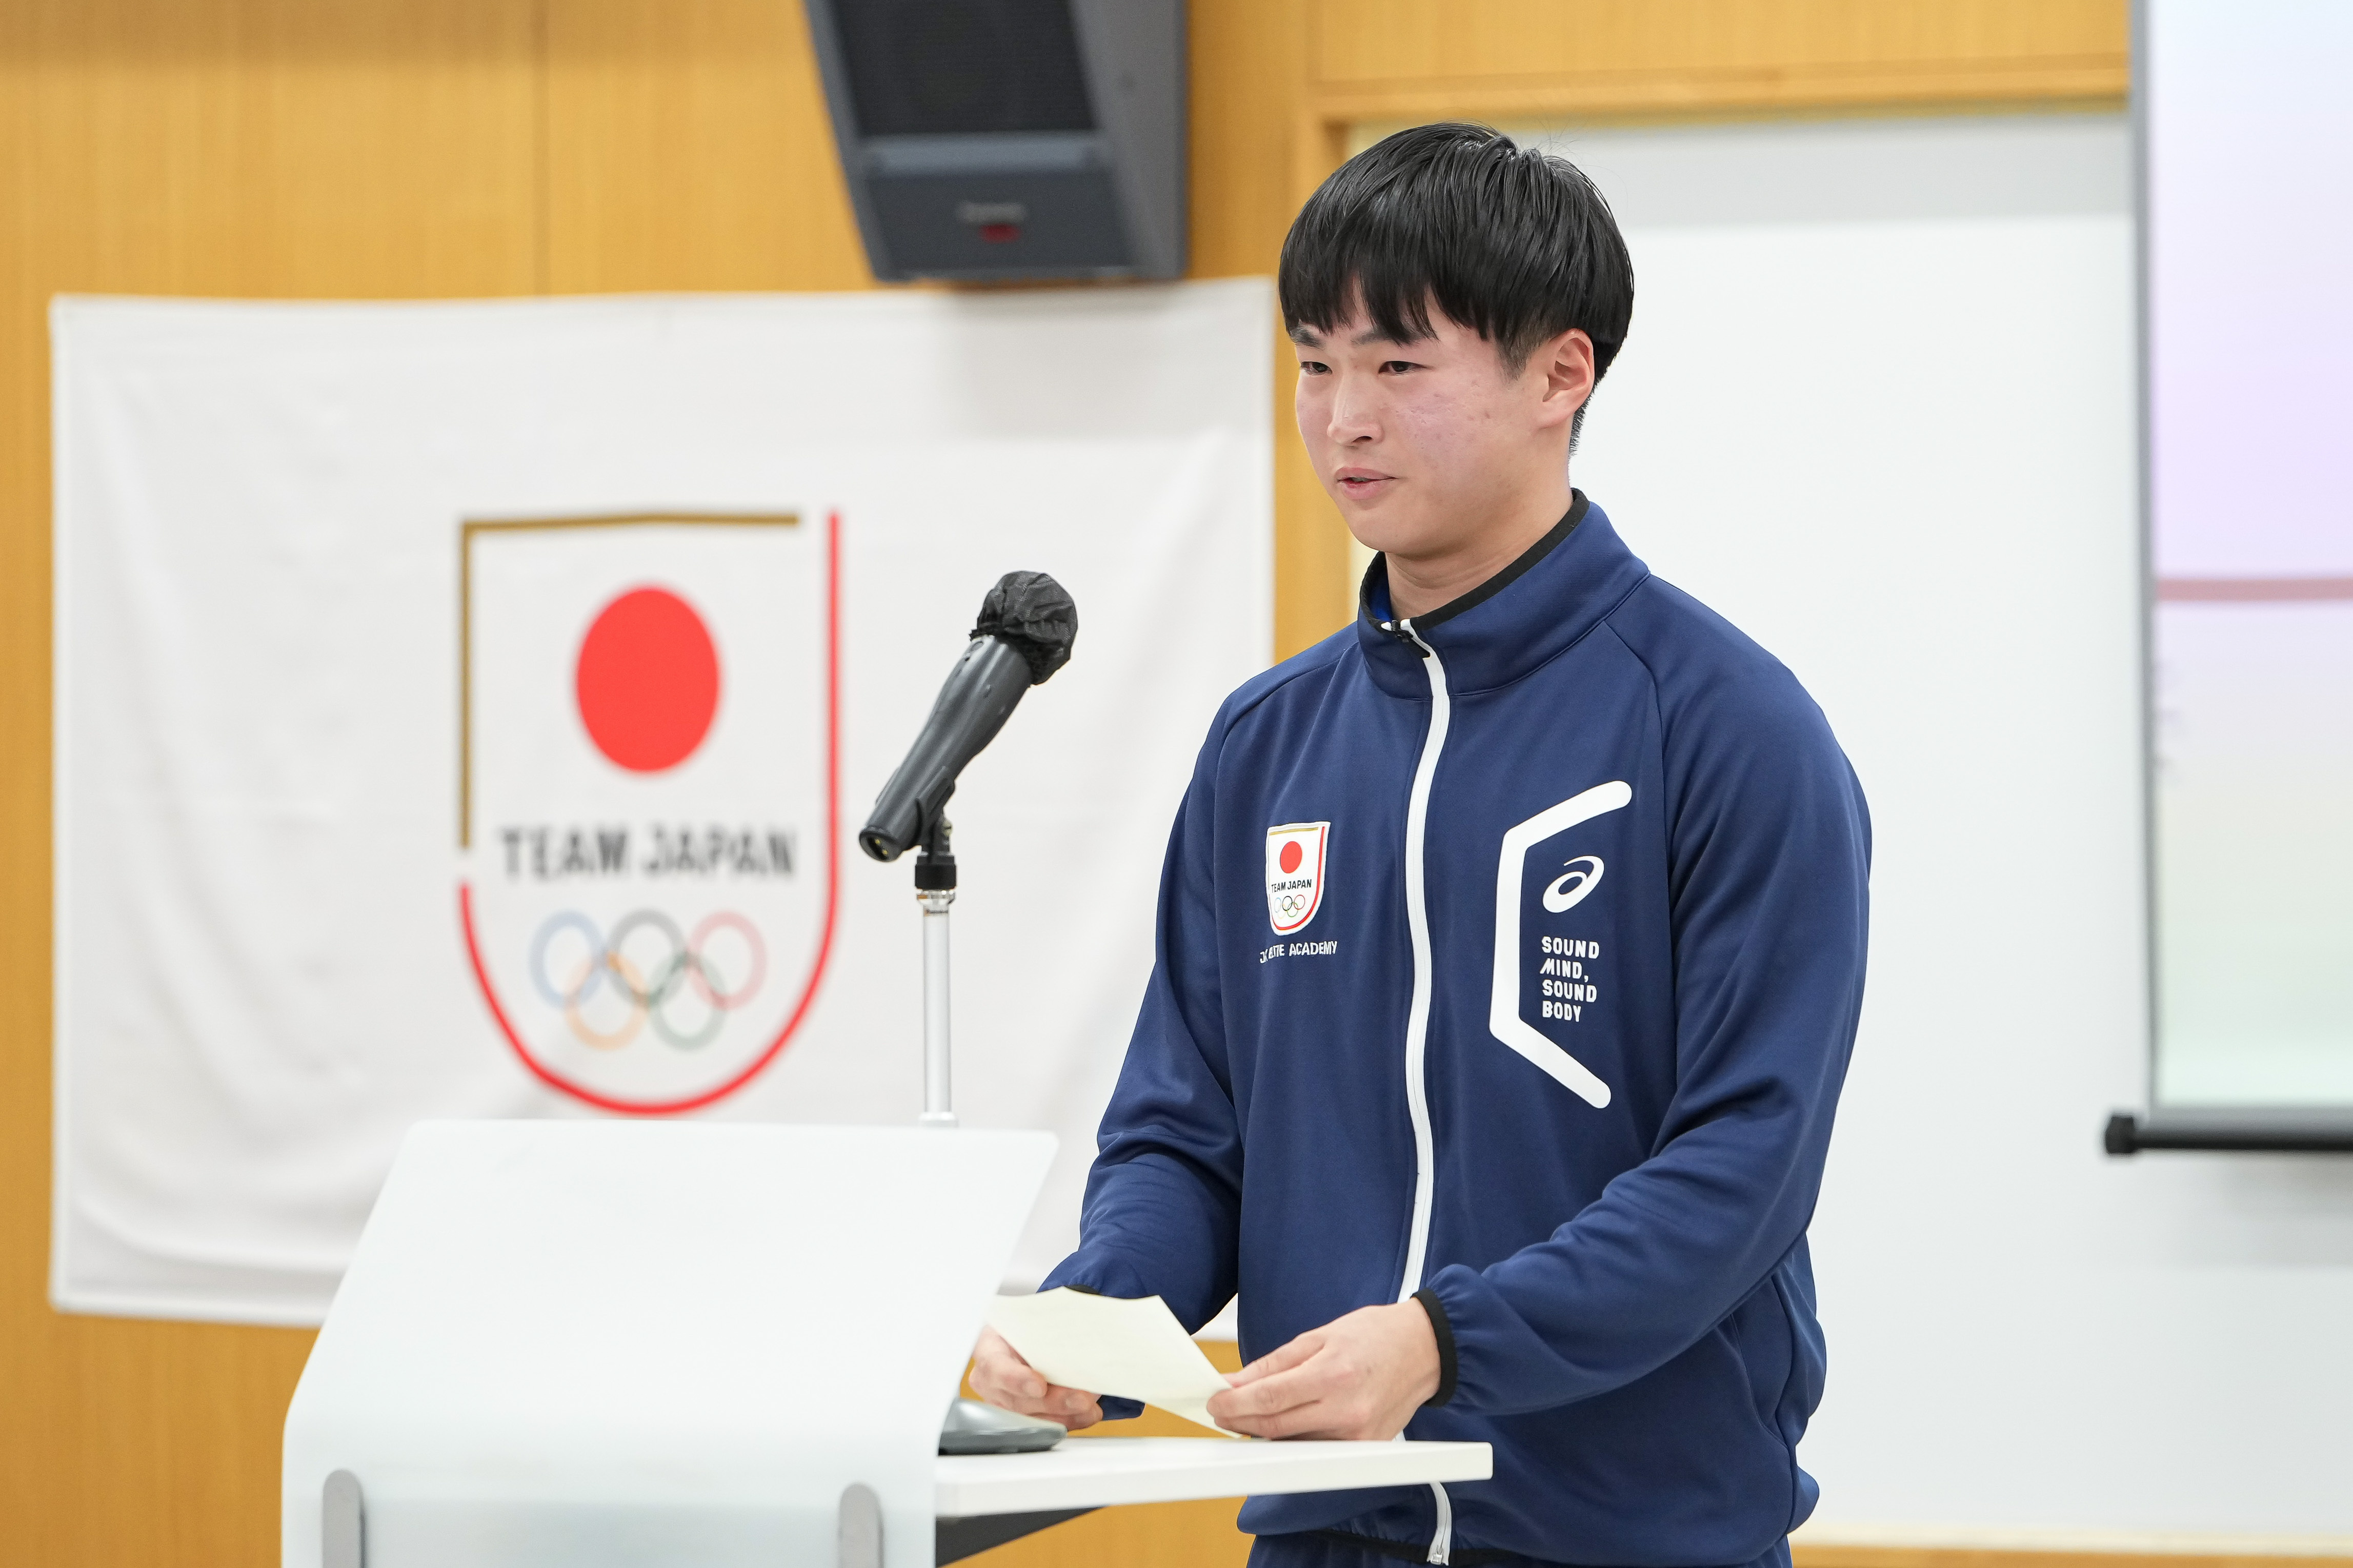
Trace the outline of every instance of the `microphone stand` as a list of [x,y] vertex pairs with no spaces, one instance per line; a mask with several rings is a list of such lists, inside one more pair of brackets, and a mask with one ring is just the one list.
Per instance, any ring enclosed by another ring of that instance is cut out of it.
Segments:
[[[858,842],[868,857],[886,863],[914,847],[913,886],[923,917],[923,1127],[955,1129],[958,1121],[952,1108],[949,917],[958,881],[944,807],[959,770],[996,735],[1028,687],[1039,683],[1067,661],[1077,629],[1077,613],[1067,593],[1044,573],[1015,572],[1002,577],[985,600],[967,650],[953,668],[923,731],[883,789]],[[941,1454],[1038,1451],[1053,1447],[1065,1436],[1060,1426],[960,1398],[952,1401],[937,1443]]]
[[[955,1129],[958,1121],[952,1109],[949,956],[949,912],[955,897],[957,869],[951,847],[952,826],[942,812],[918,842],[913,874],[917,900],[922,908],[923,945],[924,1106],[918,1123],[926,1128]],[[960,1396],[950,1403],[936,1447],[943,1455],[1040,1451],[1060,1441],[1065,1432],[1059,1425],[1006,1411]]]
[[[917,900],[923,912],[924,1108],[918,1123],[926,1128],[955,1129],[958,1123],[951,1105],[949,912],[955,897],[958,872],[951,848],[952,826],[943,813],[918,843],[913,876]],[[1060,1425],[1001,1410],[980,1402],[959,1397],[951,1402],[936,1447],[943,1455],[1039,1451],[1056,1445],[1065,1434]]]
[[923,910],[923,1057],[924,1108],[918,1121],[922,1126],[954,1129],[958,1123],[952,1108],[951,1062],[949,915],[957,885],[956,864],[951,849],[952,826],[943,813],[920,842],[913,873],[916,895]]

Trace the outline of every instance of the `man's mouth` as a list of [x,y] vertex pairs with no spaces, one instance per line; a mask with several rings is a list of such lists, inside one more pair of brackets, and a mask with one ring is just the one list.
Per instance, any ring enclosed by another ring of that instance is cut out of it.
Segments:
[[1368,492],[1381,485],[1393,481],[1395,477],[1377,471],[1353,468],[1337,470],[1335,476],[1336,481],[1347,493],[1361,494]]

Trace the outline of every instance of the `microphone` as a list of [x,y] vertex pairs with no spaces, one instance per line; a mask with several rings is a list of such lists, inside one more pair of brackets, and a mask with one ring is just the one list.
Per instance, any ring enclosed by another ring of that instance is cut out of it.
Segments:
[[889,863],[913,847],[944,851],[942,814],[961,771],[998,733],[1029,686],[1040,684],[1068,661],[1078,627],[1074,601],[1060,584],[1043,572],[1011,572],[1000,579],[985,599],[966,648],[952,669],[921,732],[879,795],[857,841],[872,859]]

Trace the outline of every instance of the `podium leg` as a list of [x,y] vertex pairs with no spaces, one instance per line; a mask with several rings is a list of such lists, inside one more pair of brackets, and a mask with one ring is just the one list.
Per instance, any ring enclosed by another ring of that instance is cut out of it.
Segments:
[[882,1525],[880,1500],[875,1490],[862,1483],[854,1483],[844,1489],[838,1509],[837,1568],[882,1568]]
[[322,1568],[364,1568],[364,1493],[356,1476],[349,1469],[336,1469],[323,1482],[322,1503]]

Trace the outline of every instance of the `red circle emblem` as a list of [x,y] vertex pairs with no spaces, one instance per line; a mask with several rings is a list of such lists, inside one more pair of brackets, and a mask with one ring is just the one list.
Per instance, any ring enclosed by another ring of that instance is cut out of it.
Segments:
[[681,597],[662,588],[644,587],[624,593],[599,611],[582,641],[575,668],[575,694],[580,716],[593,742],[614,764],[636,773],[656,773],[676,766],[693,753],[710,731],[719,699],[720,675],[715,645],[702,618]]
[[1303,859],[1303,849],[1297,839],[1285,841],[1278,856],[1278,863],[1282,873],[1288,875],[1296,871]]

